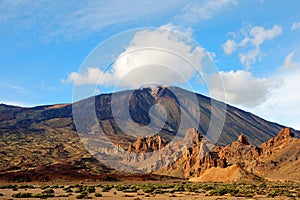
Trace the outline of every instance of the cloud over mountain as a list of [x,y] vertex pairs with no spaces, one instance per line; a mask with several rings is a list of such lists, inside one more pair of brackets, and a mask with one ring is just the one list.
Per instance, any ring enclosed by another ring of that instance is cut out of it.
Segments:
[[171,24],[167,24],[156,29],[150,30],[143,30],[136,32],[126,48],[114,61],[114,63],[111,68],[107,72],[97,68],[87,68],[86,72],[82,74],[75,72],[70,73],[68,79],[64,82],[73,82],[77,85],[91,84],[110,85],[117,85],[125,87],[131,87],[136,88],[150,83],[154,83],[162,85],[173,85],[187,82],[187,81],[193,77],[197,70],[202,71],[202,59],[207,55],[204,49],[198,46],[195,46],[189,37],[189,29],[187,32],[187,36],[177,32],[175,27]]

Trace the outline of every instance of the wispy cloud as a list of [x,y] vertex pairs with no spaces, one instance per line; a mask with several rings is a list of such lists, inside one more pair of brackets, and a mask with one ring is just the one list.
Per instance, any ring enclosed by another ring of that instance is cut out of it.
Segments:
[[282,66],[279,67],[280,70],[285,70],[283,71],[291,70],[300,69],[300,63],[299,63],[292,61],[293,57],[294,57],[295,51],[293,51],[288,55],[287,55],[282,65]]
[[99,31],[108,26],[121,24],[129,22],[135,22],[139,20],[149,20],[157,17],[161,17],[170,10],[185,4],[185,1],[175,0],[171,2],[169,1],[162,1],[158,3],[156,1],[146,0],[142,1],[134,0],[127,0],[123,1],[113,0],[94,1],[90,0],[84,1],[78,1],[74,0],[66,1],[53,0],[53,1],[42,0],[37,2],[26,0],[17,0],[13,1],[0,1],[0,25],[8,24],[11,26],[15,26],[15,29],[20,31],[29,30],[33,32],[37,32],[41,38],[45,38],[49,39],[58,37],[66,39],[70,39],[74,37],[82,37]]
[[242,37],[239,41],[234,38],[232,39],[227,40],[222,46],[225,53],[225,54],[230,55],[236,51],[237,50],[239,50],[239,57],[240,61],[247,69],[251,68],[251,65],[255,63],[259,59],[261,59],[262,55],[261,50],[261,46],[265,41],[274,39],[274,38],[278,36],[282,33],[282,29],[279,25],[274,25],[273,27],[269,29],[265,29],[264,27],[258,26],[252,26],[242,29],[240,32],[233,34],[234,36],[238,35],[242,35]]
[[294,22],[291,27],[291,30],[295,30],[300,29],[300,22]]
[[9,89],[21,94],[27,94],[28,92],[26,88],[16,85],[5,83],[0,83],[0,86],[7,88],[9,88]]
[[181,14],[176,17],[182,20],[192,22],[196,22],[200,20],[205,20],[209,19],[223,11],[230,8],[235,7],[239,4],[237,0],[203,0],[199,1],[193,1],[187,5],[185,7],[182,14]]

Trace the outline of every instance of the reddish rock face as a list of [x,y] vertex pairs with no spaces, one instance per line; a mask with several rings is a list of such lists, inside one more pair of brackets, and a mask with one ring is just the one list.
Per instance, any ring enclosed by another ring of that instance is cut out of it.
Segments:
[[194,138],[194,141],[180,159],[170,165],[162,170],[159,170],[160,173],[167,171],[168,175],[175,175],[183,177],[201,177],[208,169],[215,168],[222,169],[237,164],[244,170],[256,176],[261,176],[267,178],[290,180],[300,180],[300,173],[295,169],[295,165],[299,167],[300,161],[300,138],[294,138],[294,135],[290,128],[286,128],[281,130],[276,137],[272,138],[258,147],[250,145],[246,136],[240,135],[236,141],[229,145],[221,147],[217,146],[213,148],[209,148],[209,142],[205,141],[205,138],[193,137],[200,134],[195,130],[189,129],[186,134],[186,137]]
[[139,137],[136,142],[128,147],[128,152],[143,153],[145,153],[159,150],[163,148],[165,146],[166,142],[164,141],[163,140],[161,136],[157,135],[145,138],[143,138]]

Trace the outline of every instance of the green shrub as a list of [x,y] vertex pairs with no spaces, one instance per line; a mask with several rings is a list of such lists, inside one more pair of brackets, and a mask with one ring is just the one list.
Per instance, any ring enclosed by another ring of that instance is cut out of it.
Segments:
[[228,193],[233,193],[234,191],[232,189],[228,188],[225,186],[218,186],[220,187],[216,187],[216,188],[209,191],[209,195],[214,196],[222,196]]
[[19,185],[18,188],[21,189],[34,189],[35,187],[31,185]]
[[78,199],[83,199],[87,197],[87,193],[85,192],[81,193],[75,197]]
[[240,190],[236,190],[230,194],[234,195],[232,196],[241,197],[252,197],[256,194],[255,193],[253,190],[247,189],[238,189]]
[[104,185],[102,191],[104,192],[108,192],[115,186],[111,185]]
[[185,191],[185,189],[183,185],[175,185],[173,189],[172,189],[174,192]]
[[101,197],[104,196],[100,193],[95,193],[95,196],[97,197]]
[[155,187],[151,185],[148,185],[142,188],[142,190],[146,193],[152,193],[155,189]]
[[87,192],[90,193],[94,193],[96,190],[94,186],[88,186],[86,189]]
[[258,186],[260,188],[266,188],[266,186],[267,186],[265,182],[261,182]]
[[271,197],[279,196],[279,194],[277,190],[271,190],[270,192],[269,190],[268,196]]
[[78,187],[75,191],[75,193],[79,193],[83,192],[84,189],[81,187],[79,189]]
[[48,189],[47,189],[41,192],[44,193],[54,193],[54,190],[50,188]]
[[118,185],[116,188],[117,191],[122,191],[130,188],[129,187],[128,185]]
[[198,192],[199,190],[199,186],[197,185],[188,185],[184,188],[189,192]]
[[17,185],[0,185],[0,189],[8,189],[17,188]]
[[60,187],[57,185],[53,185],[55,186],[51,186],[50,188],[57,189]]
[[37,198],[46,198],[55,197],[54,193],[36,193],[38,194],[33,194],[32,197]]
[[20,193],[22,192],[14,194],[13,193],[12,197],[17,198],[28,198],[32,197],[32,193]]
[[83,199],[87,196],[86,195],[80,194],[75,197],[78,199]]
[[73,191],[73,190],[69,188],[65,190],[65,192],[70,193],[74,192]]
[[43,190],[46,189],[50,187],[49,185],[43,185],[39,187]]

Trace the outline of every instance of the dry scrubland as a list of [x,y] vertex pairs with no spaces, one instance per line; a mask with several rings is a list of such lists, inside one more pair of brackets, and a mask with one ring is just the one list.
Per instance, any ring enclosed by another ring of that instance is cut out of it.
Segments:
[[16,199],[20,198],[27,199],[38,199],[42,198],[55,199],[130,199],[134,200],[145,199],[201,199],[300,199],[300,183],[286,182],[264,182],[253,184],[255,183],[232,183],[228,184],[222,183],[193,183],[181,181],[147,182],[127,182],[103,182],[99,183],[93,182],[84,182],[78,183],[72,182],[30,183],[20,183],[16,184],[8,183],[2,183],[0,186],[0,199]]

